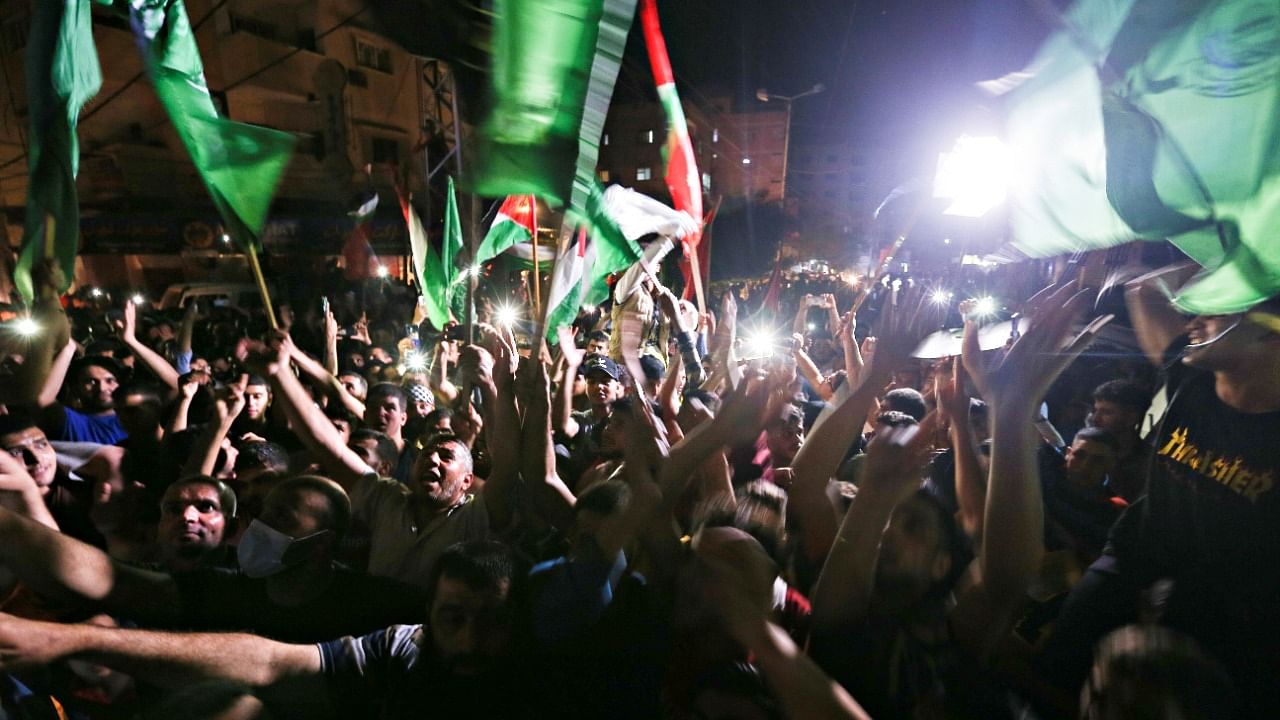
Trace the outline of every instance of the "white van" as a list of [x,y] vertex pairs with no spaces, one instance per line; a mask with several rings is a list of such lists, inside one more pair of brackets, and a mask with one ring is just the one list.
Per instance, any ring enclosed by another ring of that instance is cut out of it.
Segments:
[[202,301],[215,307],[230,307],[245,310],[262,307],[260,292],[256,285],[248,283],[194,282],[170,285],[165,291],[160,301],[160,309],[182,309],[194,301]]

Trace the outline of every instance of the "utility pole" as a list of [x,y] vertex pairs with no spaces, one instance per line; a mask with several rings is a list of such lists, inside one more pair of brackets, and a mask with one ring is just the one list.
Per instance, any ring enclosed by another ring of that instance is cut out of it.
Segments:
[[786,108],[784,135],[783,158],[783,173],[781,189],[781,197],[784,207],[787,195],[787,178],[789,171],[789,150],[793,101],[820,93],[826,89],[823,84],[819,83],[799,94],[788,96],[771,94],[764,88],[757,89],[756,98],[761,102],[768,102],[775,101],[784,103]]

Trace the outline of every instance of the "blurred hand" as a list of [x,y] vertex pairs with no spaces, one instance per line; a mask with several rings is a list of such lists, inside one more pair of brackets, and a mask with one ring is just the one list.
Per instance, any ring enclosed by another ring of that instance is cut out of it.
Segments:
[[880,428],[867,448],[867,455],[859,488],[860,492],[868,491],[887,493],[895,505],[908,497],[920,487],[921,471],[930,458],[930,443],[934,416],[930,415],[918,426]]
[[467,345],[461,349],[458,365],[459,378],[465,384],[480,386],[493,385],[494,358],[488,351],[477,345]]

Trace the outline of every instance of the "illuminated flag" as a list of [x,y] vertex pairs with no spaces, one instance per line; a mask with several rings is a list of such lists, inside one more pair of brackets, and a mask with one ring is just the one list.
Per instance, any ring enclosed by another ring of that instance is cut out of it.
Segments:
[[1274,49],[1280,33],[1280,4],[1254,0],[1166,3],[1153,0],[1081,0],[1066,13],[1066,28],[1050,38],[1011,92],[1007,137],[1014,165],[1009,190],[1016,247],[1034,258],[1108,246],[1135,239],[1168,239],[1205,268],[1174,300],[1183,310],[1200,314],[1236,313],[1280,291],[1280,139],[1280,56]]
[[[702,188],[693,147],[690,139],[686,120],[675,85],[673,73],[661,29],[655,0],[641,0],[640,15],[646,45],[658,95],[667,117],[667,136],[664,151],[666,170],[664,178],[676,210],[687,212],[700,229],[684,237],[684,258],[680,263],[685,279],[685,299],[692,298],[695,286],[689,258],[698,252],[703,220]],[[707,268],[703,265],[699,270],[706,274]]]
[[[80,109],[99,90],[102,79],[92,33],[89,0],[44,0],[34,3],[25,59],[26,83],[30,120],[28,157],[29,186],[22,246],[14,271],[15,284],[21,296],[30,303],[35,295],[30,271],[46,251],[57,259],[68,285],[74,277],[80,230],[76,182],[79,154],[76,127]],[[45,249],[46,239],[54,247]]]
[[477,251],[475,264],[479,266],[511,247],[521,244],[531,242],[536,231],[536,205],[534,195],[512,195],[505,199],[499,209],[495,218]]

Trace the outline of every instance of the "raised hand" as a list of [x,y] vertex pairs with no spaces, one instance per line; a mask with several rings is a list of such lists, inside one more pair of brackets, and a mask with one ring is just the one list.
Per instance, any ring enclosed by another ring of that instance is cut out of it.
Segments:
[[116,331],[122,340],[127,342],[133,340],[136,336],[136,322],[137,310],[132,300],[127,300],[124,306],[122,322],[116,325]]
[[951,358],[947,361],[947,373],[944,377],[940,371],[935,376],[935,398],[939,419],[943,425],[953,422],[967,422],[969,406],[969,398],[965,390],[965,376],[962,362],[957,358]]
[[930,442],[935,416],[931,414],[918,426],[880,428],[868,448],[859,490],[887,494],[894,505],[910,496],[920,485],[921,471],[930,458]]
[[478,345],[467,345],[461,349],[458,366],[459,377],[463,383],[479,386],[493,385],[493,378],[495,361],[492,354]]
[[1081,317],[1089,301],[1089,293],[1085,291],[1076,292],[1071,285],[1047,288],[1028,302],[1028,314],[1031,318],[1031,328],[1010,347],[997,367],[987,368],[981,356],[975,323],[967,322],[962,347],[963,364],[981,395],[999,411],[1023,412],[1029,419],[1055,379],[1085,348],[1112,317],[1108,315],[1096,319],[1068,342],[1073,324]]

